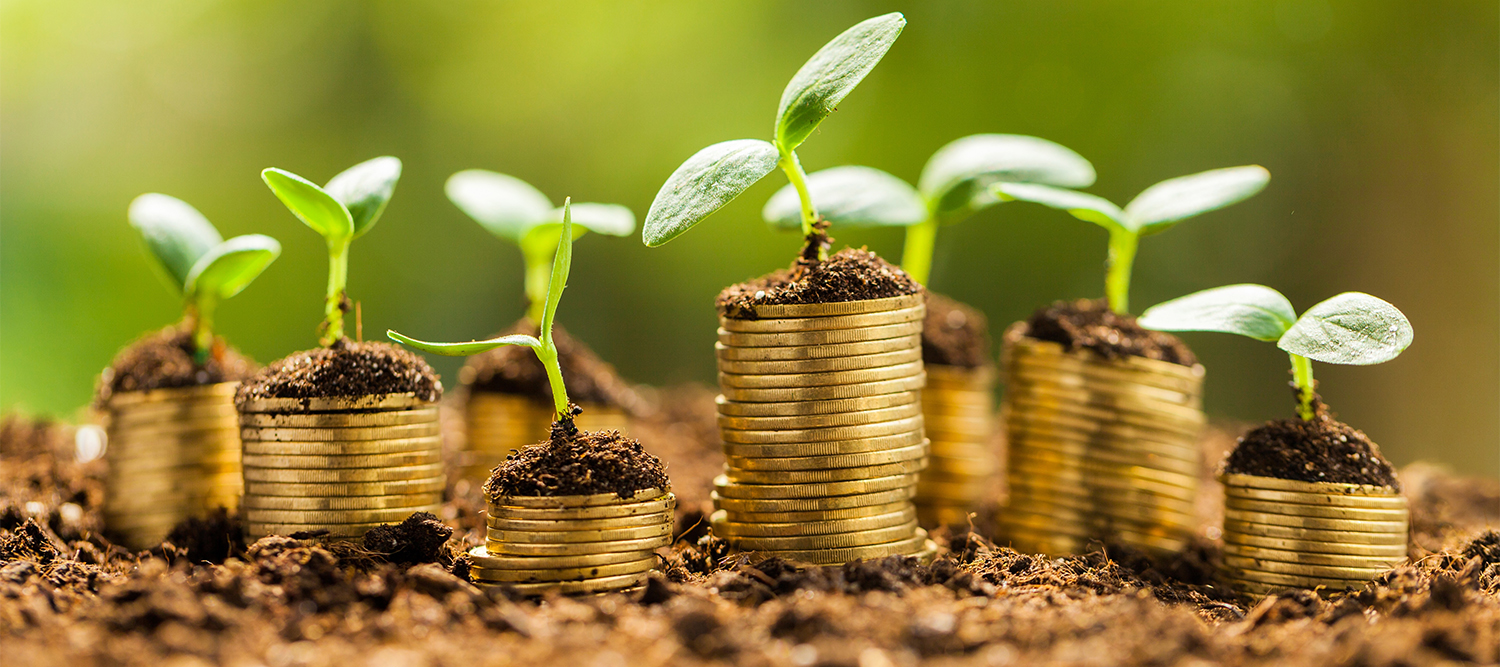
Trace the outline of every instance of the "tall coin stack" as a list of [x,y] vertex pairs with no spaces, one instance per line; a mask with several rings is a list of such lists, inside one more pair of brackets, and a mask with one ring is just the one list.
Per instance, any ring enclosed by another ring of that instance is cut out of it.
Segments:
[[999,465],[991,444],[995,426],[993,398],[994,371],[991,367],[971,368],[926,364],[927,382],[921,398],[926,435],[931,442],[931,455],[927,469],[921,475],[915,501],[920,519],[928,526],[963,522],[994,484]]
[[1171,552],[1183,550],[1193,529],[1201,456],[1197,440],[1205,421],[1200,407],[1204,368],[1136,357],[1106,359],[1086,350],[1069,351],[1059,344],[1023,336],[1017,325],[1006,333],[1006,410],[1009,499],[1001,521],[1013,545],[1019,550],[1057,555],[1083,552],[1090,540],[1110,538],[1150,551]]
[[659,560],[653,550],[671,545],[676,496],[664,489],[645,489],[626,499],[614,493],[576,496],[510,496],[499,502],[489,501],[486,544],[470,551],[471,578],[480,585],[503,586],[527,595],[600,593],[632,588],[642,583]]
[[833,564],[892,555],[930,556],[936,548],[918,525],[912,499],[930,449],[924,434],[920,390],[925,382],[919,342],[925,308],[922,294],[881,299],[819,304],[753,306],[745,318],[720,316],[717,351],[721,395],[717,400],[720,429],[727,461],[724,474],[715,479],[713,531],[736,548],[816,564]]
[[1408,533],[1408,508],[1406,499],[1390,487],[1298,481],[1250,475],[1228,474],[1220,476],[1225,488],[1224,551],[1223,576],[1231,586],[1244,595],[1259,596],[1290,587],[1337,591],[1359,587],[1406,560]]
[[439,512],[445,484],[437,403],[420,400],[413,393],[353,397],[245,399],[239,407],[244,456],[243,520],[250,538],[319,530],[334,538],[358,538],[374,526],[401,521],[416,511]]
[[159,545],[177,523],[219,507],[235,509],[241,491],[240,444],[233,398],[239,383],[231,382],[189,387],[115,393],[107,399],[105,421],[107,437],[104,515],[107,528],[130,549],[145,549]]
[[[462,460],[461,476],[479,485],[488,479],[491,470],[514,451],[546,439],[549,435],[555,409],[546,399],[494,392],[471,391],[466,406],[467,445]],[[591,431],[628,430],[628,418],[620,408],[581,403],[583,412],[574,419],[580,430]]]

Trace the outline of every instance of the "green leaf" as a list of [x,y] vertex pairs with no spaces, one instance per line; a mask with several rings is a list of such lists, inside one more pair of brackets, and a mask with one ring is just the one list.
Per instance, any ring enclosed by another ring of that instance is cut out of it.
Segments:
[[212,248],[222,242],[220,234],[208,220],[192,206],[174,197],[156,193],[146,193],[133,200],[128,210],[129,223],[140,232],[148,248],[168,275],[170,281],[180,292],[184,291],[195,262]]
[[[807,176],[806,182],[811,198],[822,217],[838,225],[857,226],[907,226],[919,224],[927,218],[926,206],[917,191],[904,181],[884,171],[864,166],[841,166],[815,172]],[[768,224],[786,229],[801,229],[800,199],[794,187],[787,184],[767,201],[761,214]]]
[[440,343],[420,341],[391,330],[387,330],[387,336],[394,341],[427,352],[447,356],[469,356],[507,345],[518,345],[535,349],[541,346],[540,340],[528,335],[509,335],[481,341],[453,343]]
[[263,179],[273,192],[292,213],[305,224],[324,237],[331,245],[353,239],[354,225],[349,211],[344,205],[317,185],[295,174],[276,168],[269,168],[262,171]]
[[[549,223],[532,227],[518,243],[523,253],[528,259],[528,264],[536,258],[543,262],[551,262],[560,240],[563,227],[561,223]],[[572,239],[576,240],[591,231],[576,223],[572,228]]]
[[385,156],[365,161],[342,172],[329,181],[324,190],[344,205],[351,215],[353,226],[353,237],[357,238],[367,232],[379,218],[392,196],[402,171],[402,163],[397,157]]
[[1149,308],[1139,318],[1138,323],[1145,328],[1161,331],[1207,331],[1237,334],[1265,341],[1277,341],[1295,323],[1297,316],[1290,302],[1279,292],[1268,287],[1252,284],[1239,284],[1205,290],[1168,301]]
[[[574,232],[574,240],[582,235],[582,229],[612,236],[630,236],[635,228],[636,219],[632,211],[627,207],[615,204],[585,203],[571,204],[572,224],[577,228]],[[563,215],[563,207],[553,209],[552,222],[560,225]]]
[[1054,142],[1030,136],[1002,134],[979,134],[960,138],[942,147],[929,159],[920,177],[918,189],[941,215],[979,210],[999,201],[987,186],[996,182],[1036,183],[1069,188],[1089,187],[1096,180],[1092,164],[1075,152]]
[[677,237],[726,204],[776,168],[779,156],[774,145],[760,140],[734,140],[714,144],[699,151],[677,168],[658,192],[648,212],[643,228],[643,240],[648,247],[657,247]]
[[187,282],[187,292],[195,300],[210,298],[220,300],[227,299],[238,294],[264,271],[280,255],[281,246],[273,237],[257,234],[236,236],[216,246],[203,256],[194,266]]
[[1269,181],[1269,171],[1257,165],[1217,169],[1166,180],[1149,187],[1126,206],[1125,213],[1132,226],[1144,235],[1159,233],[1180,221],[1242,201],[1261,191]]
[[900,34],[906,23],[901,13],[891,13],[866,20],[850,28],[825,45],[802,66],[784,90],[778,110],[775,137],[777,145],[788,154],[802,143],[812,132],[862,80],[879,62]]
[[1079,219],[1092,222],[1111,230],[1132,231],[1126,224],[1123,212],[1115,205],[1107,200],[1093,195],[1045,185],[1024,183],[1001,183],[992,184],[991,189],[1001,201],[1016,200],[1031,202],[1066,211]]
[[560,237],[554,259],[541,326],[542,339],[550,344],[553,321],[571,270],[573,232],[570,210],[570,199],[565,199],[563,207],[563,219]]
[[1355,365],[1373,365],[1393,359],[1408,347],[1413,339],[1413,330],[1407,318],[1390,303],[1364,293],[1349,292],[1335,296],[1310,308],[1279,340],[1278,347],[1287,352],[1327,363]]
[[453,174],[445,185],[446,194],[454,204],[496,236],[518,243],[533,226],[555,221],[553,205],[545,195],[529,184],[511,176],[481,169],[470,169]]

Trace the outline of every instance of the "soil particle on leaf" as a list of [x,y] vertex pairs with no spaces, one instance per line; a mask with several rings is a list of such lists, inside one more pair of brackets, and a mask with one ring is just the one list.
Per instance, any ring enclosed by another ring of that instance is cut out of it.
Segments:
[[1107,301],[1095,300],[1060,301],[1037,310],[1027,322],[1014,328],[1020,335],[1061,344],[1070,350],[1087,349],[1109,359],[1133,356],[1163,361],[1186,366],[1193,366],[1198,362],[1191,350],[1175,336],[1142,328],[1133,315],[1116,313],[1109,309]]
[[256,364],[216,336],[206,361],[200,365],[195,361],[192,332],[177,324],[144,336],[119,352],[110,366],[102,372],[96,391],[96,404],[102,405],[113,393],[194,386],[242,380],[250,376],[256,369]]
[[[474,391],[528,396],[549,407],[552,400],[551,388],[545,368],[530,348],[519,346],[503,346],[469,358],[460,373],[460,383]],[[553,338],[558,350],[558,363],[570,398],[580,403],[614,407],[635,411],[640,400],[626,382],[619,377],[612,366],[602,361],[587,345],[570,335],[560,326],[554,325]],[[499,335],[523,334],[536,335],[537,325],[524,318]]]
[[944,296],[928,291],[926,305],[926,314],[922,335],[923,361],[928,364],[975,368],[989,365],[991,356],[991,340],[989,334],[987,319],[979,310]]
[[720,312],[728,317],[745,318],[753,317],[752,306],[827,303],[867,300],[917,294],[924,289],[902,270],[866,249],[845,248],[821,262],[800,260],[790,270],[780,270],[759,278],[730,286],[718,295],[716,304]]
[[1377,445],[1362,432],[1336,420],[1319,403],[1314,418],[1309,421],[1296,418],[1271,421],[1245,434],[1224,461],[1223,472],[1301,481],[1372,485],[1400,490],[1400,484],[1391,465],[1381,454]]
[[250,399],[286,398],[347,397],[388,394],[413,393],[421,400],[438,401],[443,389],[438,377],[422,358],[398,346],[377,342],[355,342],[341,338],[329,348],[320,348],[296,353],[275,362],[258,373],[241,387],[236,397],[237,404]]
[[403,564],[431,563],[452,560],[451,556],[445,552],[444,547],[453,534],[453,529],[429,512],[416,512],[400,523],[378,526],[366,532],[363,541],[365,550],[379,555],[389,562]]
[[632,498],[637,491],[648,489],[668,489],[669,483],[662,461],[646,451],[639,441],[625,436],[618,431],[569,432],[555,423],[549,442],[528,447],[511,455],[494,470],[484,489],[486,496],[497,503],[510,496],[563,496],[613,493],[624,499]]

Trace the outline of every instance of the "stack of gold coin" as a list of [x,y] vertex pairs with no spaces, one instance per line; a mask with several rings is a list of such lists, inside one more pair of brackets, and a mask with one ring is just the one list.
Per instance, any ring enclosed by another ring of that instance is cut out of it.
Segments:
[[247,399],[239,404],[244,471],[243,519],[250,538],[322,530],[331,538],[358,538],[374,526],[401,521],[416,511],[439,512],[444,483],[437,403],[420,400],[413,393],[351,397]]
[[724,474],[715,479],[713,531],[737,548],[817,564],[832,564],[891,555],[929,555],[936,549],[917,522],[913,499],[919,474],[926,467],[930,448],[924,435],[920,390],[925,382],[919,342],[925,308],[923,294],[882,299],[822,304],[756,306],[734,318],[721,316],[717,352],[721,395],[718,399],[719,424],[727,461]]
[[1408,508],[1406,499],[1390,487],[1298,481],[1250,475],[1227,474],[1220,477],[1225,487],[1224,552],[1223,575],[1229,584],[1244,595],[1257,596],[1288,588],[1320,589],[1331,592],[1358,587],[1406,561],[1408,534]]
[[[467,430],[467,445],[461,459],[461,476],[481,486],[488,478],[491,470],[513,452],[548,438],[555,410],[547,400],[518,395],[493,392],[472,391],[466,403],[465,421]],[[628,420],[624,411],[618,408],[584,403],[579,405],[584,411],[574,419],[579,429],[589,431],[628,430]]]
[[158,545],[178,522],[219,507],[236,508],[241,490],[240,447],[233,397],[239,383],[230,382],[190,387],[115,393],[107,399],[105,419],[107,438],[104,516],[109,529],[127,548],[144,549]]
[[1007,377],[1005,400],[1008,454],[1008,503],[1001,522],[1013,546],[1019,550],[1051,554],[1079,553],[1093,539],[1112,539],[1150,551],[1171,552],[1183,549],[1194,527],[1194,502],[1198,487],[1201,455],[1197,441],[1205,420],[1200,406],[1204,369],[1137,357],[1106,359],[1086,350],[1068,351],[1061,345],[1024,336],[1015,326],[1007,332],[1004,364]]
[[931,454],[928,467],[921,475],[915,500],[920,518],[926,526],[964,522],[968,514],[989,492],[999,468],[997,458],[991,446],[994,427],[993,393],[994,371],[991,367],[971,368],[926,364],[927,382],[921,401],[926,434],[931,443]]
[[658,562],[654,550],[671,545],[676,496],[664,489],[645,489],[625,499],[614,493],[576,496],[510,496],[488,504],[486,544],[470,551],[471,578],[480,585],[501,586],[529,595],[602,593],[632,588],[642,583]]

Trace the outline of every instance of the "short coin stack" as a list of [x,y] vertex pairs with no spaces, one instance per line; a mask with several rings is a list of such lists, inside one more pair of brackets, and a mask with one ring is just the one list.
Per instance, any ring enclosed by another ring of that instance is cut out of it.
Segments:
[[1257,596],[1292,587],[1336,591],[1359,587],[1406,560],[1408,533],[1408,509],[1406,499],[1390,487],[1298,481],[1250,475],[1227,474],[1220,477],[1225,487],[1224,554],[1223,577],[1241,594]]
[[1049,554],[1080,553],[1091,539],[1112,538],[1139,548],[1160,552],[1181,551],[1192,531],[1201,457],[1197,440],[1205,421],[1200,405],[1204,369],[1137,357],[1106,359],[1086,350],[1067,351],[1061,344],[1026,337],[1015,326],[1006,334],[1006,411],[1009,498],[1001,523],[1016,549]]
[[892,555],[930,556],[936,548],[917,524],[912,498],[930,450],[923,432],[920,391],[925,381],[919,343],[925,308],[923,294],[881,299],[821,304],[756,306],[741,317],[721,317],[717,352],[721,395],[718,399],[719,423],[727,461],[724,473],[715,480],[713,531],[737,548],[817,564],[833,564]]
[[331,538],[357,539],[374,526],[401,521],[416,511],[439,512],[444,482],[437,404],[406,393],[353,397],[244,399],[239,406],[244,456],[243,521],[251,539],[270,535],[323,530]]
[[107,527],[127,548],[144,549],[159,545],[177,523],[219,507],[236,508],[241,490],[240,445],[233,396],[239,384],[231,382],[190,387],[114,393],[106,404],[107,464],[104,512]]
[[504,586],[527,595],[600,593],[631,588],[641,584],[659,560],[653,550],[671,545],[676,496],[663,489],[645,489],[626,499],[614,493],[576,496],[510,496],[499,502],[489,501],[486,544],[470,551],[471,578],[481,585]]
[[[466,404],[465,422],[467,431],[467,444],[462,459],[462,477],[480,485],[488,478],[491,470],[513,452],[547,439],[556,409],[544,400],[513,394],[472,391]],[[574,419],[580,430],[590,431],[628,430],[628,419],[622,409],[582,403],[583,412]]]
[[921,398],[926,436],[931,442],[931,455],[927,469],[921,475],[915,501],[920,519],[927,525],[962,523],[996,483],[995,477],[1000,466],[991,445],[995,429],[993,395],[994,371],[991,367],[971,368],[926,364],[927,382]]

